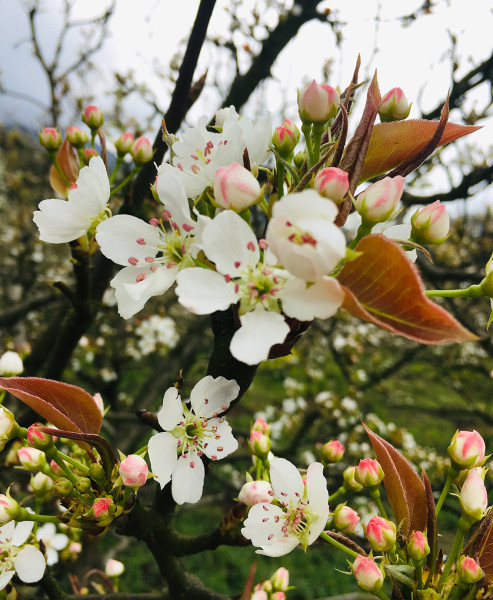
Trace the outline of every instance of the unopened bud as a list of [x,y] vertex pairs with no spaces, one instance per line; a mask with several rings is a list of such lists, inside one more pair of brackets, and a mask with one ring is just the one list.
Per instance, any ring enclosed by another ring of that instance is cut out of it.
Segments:
[[115,510],[115,506],[112,498],[100,498],[93,503],[92,508],[93,513],[96,518],[105,518],[113,514]]
[[355,471],[355,480],[363,486],[367,488],[376,486],[380,484],[384,477],[384,472],[380,464],[376,460],[368,458],[361,460]]
[[217,169],[214,181],[214,203],[221,208],[230,209],[240,211],[248,208],[259,200],[261,191],[259,183],[252,173],[238,163],[234,162],[226,167],[221,167]]
[[253,455],[258,457],[262,459],[266,458],[271,448],[272,444],[270,438],[258,431],[252,431],[249,438],[248,442],[248,446],[250,451]]
[[18,375],[22,373],[24,369],[22,360],[19,355],[19,354],[13,351],[6,351],[0,358],[0,374],[7,376],[13,376]]
[[396,542],[396,524],[381,517],[373,517],[368,523],[366,527],[366,536],[373,550],[380,552],[386,552],[392,550]]
[[118,156],[122,157],[130,151],[134,142],[134,135],[130,132],[123,132],[115,143],[115,148],[117,152]]
[[462,555],[458,560],[456,564],[456,572],[460,581],[466,584],[471,584],[479,582],[483,578],[484,574],[479,564],[471,557]]
[[47,475],[41,472],[36,473],[36,475],[30,477],[30,485],[32,489],[36,494],[43,495],[45,494],[53,488],[53,480]]
[[82,121],[92,130],[97,130],[102,126],[104,121],[104,117],[102,111],[96,106],[92,105],[88,105],[84,110],[82,114]]
[[125,486],[136,488],[143,486],[146,483],[148,474],[148,467],[146,461],[141,456],[135,455],[128,455],[120,464],[119,469],[119,473]]
[[3,494],[0,494],[0,526],[4,525],[16,518],[20,510],[19,504],[12,498],[7,490],[7,495]]
[[314,79],[310,84],[303,89],[299,94],[298,101],[298,108],[300,117],[303,123],[324,123],[328,120],[334,117],[337,113],[340,101],[338,92],[333,88],[325,84],[318,84]]
[[397,176],[395,177],[386,177],[370,186],[358,195],[355,201],[355,208],[361,216],[363,223],[370,225],[391,220],[397,212],[397,206],[402,195],[405,181],[404,177]]
[[292,154],[300,138],[300,131],[296,125],[286,118],[282,124],[275,129],[272,139],[272,144],[282,158],[288,159]]
[[91,489],[91,480],[87,477],[80,477],[75,487],[81,493],[85,493],[90,491]]
[[461,431],[457,430],[452,439],[451,443],[447,449],[453,465],[457,470],[466,469],[482,465],[485,455],[485,443],[481,435],[476,431]]
[[130,152],[132,157],[134,161],[137,165],[141,165],[146,163],[153,159],[153,150],[152,145],[148,138],[141,136],[134,141],[131,147]]
[[297,169],[301,169],[306,159],[306,155],[305,153],[300,151],[301,152],[296,153],[294,157],[293,162],[295,166]]
[[49,448],[53,445],[53,438],[51,435],[44,432],[40,430],[41,424],[39,423],[35,423],[29,427],[27,431],[27,439],[30,445],[35,448],[42,450],[45,450]]
[[273,491],[270,483],[262,480],[256,481],[247,481],[242,487],[238,496],[238,500],[249,506],[253,506],[255,504],[263,502],[271,503],[274,497]]
[[430,547],[428,543],[427,539],[424,534],[420,531],[414,531],[410,536],[407,545],[407,550],[410,557],[413,561],[418,564],[422,562],[426,556],[430,553]]
[[332,518],[332,525],[341,533],[349,534],[354,532],[360,520],[358,513],[350,507],[343,504],[339,504],[334,511]]
[[88,166],[90,161],[93,157],[98,156],[98,154],[96,150],[92,148],[87,148],[83,150],[82,156],[82,160],[84,164],[84,165]]
[[69,126],[66,131],[66,136],[70,144],[76,148],[83,148],[89,139],[87,133],[77,126]]
[[38,471],[43,469],[46,465],[46,458],[44,452],[38,449],[31,447],[23,447],[17,450],[17,456],[23,467],[30,471]]
[[436,200],[435,202],[422,209],[418,209],[411,218],[412,229],[411,236],[412,241],[421,244],[441,244],[447,239],[450,226],[450,220],[445,205]]
[[270,579],[275,590],[283,592],[287,590],[289,586],[289,572],[285,567],[280,567],[273,573]]
[[105,483],[107,479],[105,471],[103,467],[100,463],[92,463],[89,468],[89,477],[94,481],[99,484]]
[[343,475],[343,487],[348,491],[358,492],[362,490],[362,485],[356,481],[355,476],[356,466],[349,466],[344,470]]
[[411,105],[404,94],[401,88],[394,88],[386,93],[383,97],[379,106],[378,111],[380,118],[382,122],[388,122],[402,120],[409,116]]
[[482,519],[488,506],[488,502],[487,491],[482,477],[480,473],[482,469],[476,468],[472,468],[461,489],[459,500],[462,510],[462,516],[471,524]]
[[45,128],[38,133],[40,145],[50,152],[54,152],[60,148],[62,144],[62,138],[60,134],[57,129],[53,128]]
[[70,497],[73,492],[73,484],[67,479],[63,477],[57,479],[53,484],[53,489],[57,496],[64,497]]
[[16,436],[19,429],[17,422],[16,424],[15,416],[7,409],[1,406],[0,407],[0,451],[5,447],[6,442]]
[[257,417],[251,428],[252,431],[258,431],[266,435],[270,435],[270,425],[261,417]]
[[113,559],[108,559],[105,565],[105,574],[109,577],[117,577],[124,573],[125,567],[123,563],[117,560]]
[[344,447],[340,442],[336,440],[332,440],[323,445],[322,451],[322,455],[325,460],[330,463],[336,463],[343,459],[344,453]]
[[314,179],[313,188],[321,195],[339,204],[345,197],[349,189],[348,173],[338,168],[332,167],[326,167],[317,173]]
[[384,580],[384,576],[377,564],[371,557],[365,557],[358,554],[352,566],[352,571],[359,586],[366,591],[375,592],[381,589]]

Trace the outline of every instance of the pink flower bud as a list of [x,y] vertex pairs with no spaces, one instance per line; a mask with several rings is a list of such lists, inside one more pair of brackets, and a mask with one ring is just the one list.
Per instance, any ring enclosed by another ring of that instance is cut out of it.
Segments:
[[90,161],[93,157],[98,156],[98,154],[96,150],[92,148],[87,148],[83,150],[82,155],[82,160],[84,164],[84,165],[88,166]]
[[456,572],[460,581],[467,584],[471,584],[479,582],[483,578],[484,574],[479,564],[471,557],[462,555],[458,560],[456,564]]
[[251,598],[250,600],[268,600],[268,595],[266,591],[264,590],[257,590],[252,593]]
[[399,175],[393,178],[387,177],[370,186],[358,195],[355,202],[356,209],[361,216],[364,224],[371,225],[390,220],[394,217],[397,211],[397,206],[403,192],[404,188],[405,179]]
[[430,552],[430,548],[427,539],[424,534],[420,531],[413,531],[409,538],[407,545],[407,550],[410,557],[415,563],[420,563]]
[[60,133],[54,128],[45,128],[38,133],[39,141],[42,147],[49,151],[56,151],[61,147],[62,143],[62,139]]
[[269,435],[270,431],[270,427],[266,421],[262,418],[258,417],[253,424],[251,428],[252,431],[258,431],[266,435]]
[[105,574],[109,577],[117,577],[121,575],[124,571],[125,567],[123,563],[117,560],[113,559],[108,559],[105,565]]
[[102,397],[100,393],[99,392],[95,394],[94,394],[93,398],[102,414],[103,412],[104,414],[104,405]]
[[379,106],[378,112],[382,122],[398,121],[406,118],[409,116],[411,105],[404,94],[401,88],[394,88],[386,93],[383,97]]
[[117,151],[118,156],[122,157],[123,156],[130,151],[134,142],[134,135],[130,132],[123,132],[115,143],[115,148]]
[[333,516],[332,524],[339,532],[347,534],[354,532],[360,520],[358,513],[350,507],[343,504],[339,504],[334,511]]
[[440,244],[446,240],[449,232],[450,222],[446,207],[438,200],[422,209],[418,209],[411,218],[412,229],[411,238],[414,241],[421,244]]
[[283,592],[287,590],[289,586],[289,572],[285,567],[280,567],[273,573],[270,579],[275,590]]
[[238,496],[238,500],[249,506],[253,506],[255,504],[263,502],[271,503],[274,496],[270,482],[259,480],[257,481],[250,481],[245,483],[242,487]]
[[6,351],[0,358],[0,374],[3,375],[10,376],[17,375],[23,372],[24,369],[22,360],[19,355],[15,352],[11,351]]
[[270,438],[264,434],[258,431],[252,431],[249,438],[248,442],[248,446],[251,454],[260,458],[266,458],[272,446]]
[[70,144],[76,148],[83,148],[88,141],[88,137],[87,133],[77,126],[69,126],[66,131],[66,137]]
[[456,431],[447,450],[454,467],[459,470],[473,467],[480,466],[485,456],[485,443],[482,437],[477,431]]
[[372,558],[359,555],[356,558],[352,566],[352,570],[358,584],[361,588],[367,591],[374,592],[378,591],[383,586],[384,576],[377,564]]
[[37,448],[43,450],[48,448],[53,445],[53,437],[50,435],[40,430],[41,424],[39,423],[35,423],[29,427],[27,431],[27,439],[29,443],[32,447]]
[[355,471],[355,480],[364,487],[373,487],[378,485],[384,479],[384,473],[382,467],[376,460],[368,458],[361,460]]
[[245,209],[256,203],[259,199],[260,193],[260,186],[257,180],[252,173],[239,164],[235,162],[226,167],[221,167],[217,169],[214,181],[214,192],[215,204],[222,208],[240,211]]
[[340,101],[338,92],[333,88],[325,84],[319,84],[314,80],[300,92],[298,99],[298,109],[301,120],[305,123],[324,123],[328,120],[334,117],[337,113]]
[[322,451],[322,455],[327,461],[331,463],[336,463],[343,459],[344,453],[344,447],[340,442],[336,440],[332,440],[323,445]]
[[459,499],[462,509],[463,517],[472,524],[473,523],[480,520],[484,516],[488,503],[487,491],[480,473],[482,469],[475,468],[471,470],[462,487]]
[[96,518],[104,517],[103,518],[107,517],[113,513],[115,508],[112,498],[100,498],[94,502],[92,506],[92,510]]
[[47,475],[41,472],[37,472],[35,476],[31,476],[30,485],[33,491],[38,494],[45,494],[53,488],[53,480]]
[[134,141],[131,147],[130,152],[132,157],[134,161],[137,165],[141,165],[146,163],[152,160],[154,152],[151,143],[148,138],[141,136]]
[[84,110],[82,114],[82,121],[92,130],[97,130],[102,126],[104,121],[104,117],[102,111],[96,106],[92,105],[88,105]]
[[119,473],[122,479],[124,485],[135,488],[137,488],[145,484],[148,474],[148,467],[146,461],[141,456],[135,455],[128,455],[121,463],[119,467]]
[[18,515],[20,508],[19,504],[12,498],[10,496],[7,490],[7,495],[3,494],[0,494],[0,527],[6,524],[12,520]]
[[356,481],[355,477],[356,467],[354,466],[349,466],[344,470],[343,475],[343,485],[345,489],[349,491],[358,492],[362,490],[362,485]]
[[270,597],[270,600],[285,600],[286,598],[286,594],[282,591],[277,591],[273,593],[272,593]]
[[82,550],[82,544],[78,542],[72,542],[69,546],[68,548],[71,553],[74,554],[79,554]]
[[297,126],[289,120],[285,119],[282,124],[275,129],[272,139],[272,144],[279,154],[282,157],[286,159],[290,157],[299,141],[300,137],[300,132]]
[[348,173],[336,167],[327,167],[318,172],[313,183],[313,187],[321,195],[332,200],[337,203],[343,202],[342,201],[349,189]]
[[396,541],[396,525],[392,522],[378,516],[370,519],[366,527],[366,536],[373,550],[383,552],[391,551],[394,546]]
[[45,455],[41,450],[31,447],[22,447],[17,452],[17,456],[23,467],[30,471],[35,471],[42,470],[46,463],[46,459]]

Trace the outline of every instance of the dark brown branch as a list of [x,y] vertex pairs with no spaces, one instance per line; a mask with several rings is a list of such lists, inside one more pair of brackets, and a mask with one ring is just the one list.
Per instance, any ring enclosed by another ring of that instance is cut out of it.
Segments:
[[59,295],[55,293],[49,292],[18,305],[11,309],[0,314],[0,327],[14,324],[30,312],[39,308],[47,305],[60,299]]

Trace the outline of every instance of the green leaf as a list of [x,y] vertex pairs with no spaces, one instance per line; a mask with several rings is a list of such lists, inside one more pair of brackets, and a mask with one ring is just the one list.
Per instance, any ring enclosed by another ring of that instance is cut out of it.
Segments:
[[448,312],[425,296],[424,287],[415,265],[411,263],[398,244],[381,234],[373,234],[364,237],[355,249],[363,255],[344,265],[337,278],[346,293],[342,307],[361,319],[375,324],[382,328],[415,341],[426,344],[435,344],[462,341],[472,341],[480,339],[465,328]]
[[37,413],[56,427],[63,430],[82,433],[98,433],[101,427],[103,417],[93,397],[87,392],[76,386],[52,380],[33,377],[12,377],[10,378],[0,378],[0,387],[13,395],[29,406]]

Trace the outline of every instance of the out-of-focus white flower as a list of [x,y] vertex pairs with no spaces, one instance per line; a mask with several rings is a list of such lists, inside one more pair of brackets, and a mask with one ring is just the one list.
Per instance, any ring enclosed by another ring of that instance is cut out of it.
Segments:
[[59,559],[58,556],[58,552],[64,549],[70,541],[66,535],[62,533],[57,533],[56,527],[54,523],[45,523],[38,528],[36,535],[37,539],[42,541],[46,548],[47,564],[50,566],[57,563]]
[[22,360],[18,353],[11,351],[6,351],[0,358],[0,374],[10,376],[18,375],[22,373],[24,369]]
[[0,527],[0,552],[2,556],[2,560],[0,563],[0,589],[4,589],[15,573],[25,583],[33,583],[39,581],[43,576],[46,566],[45,558],[38,548],[32,545],[24,545],[31,533],[34,523],[31,521],[24,521],[16,524],[12,521]]
[[239,387],[236,381],[206,376],[195,385],[190,396],[190,408],[183,403],[177,389],[173,387],[167,390],[163,399],[163,405],[157,416],[160,425],[165,431],[156,434],[149,439],[148,452],[151,464],[151,469],[162,489],[171,479],[173,500],[178,504],[198,502],[202,494],[204,479],[204,467],[201,457],[203,453],[212,460],[218,460],[235,451],[238,445],[231,432],[231,428],[223,417],[218,416],[226,410],[239,393]]
[[123,563],[117,560],[113,559],[108,559],[105,565],[105,574],[109,577],[117,577],[124,573],[125,567]]

